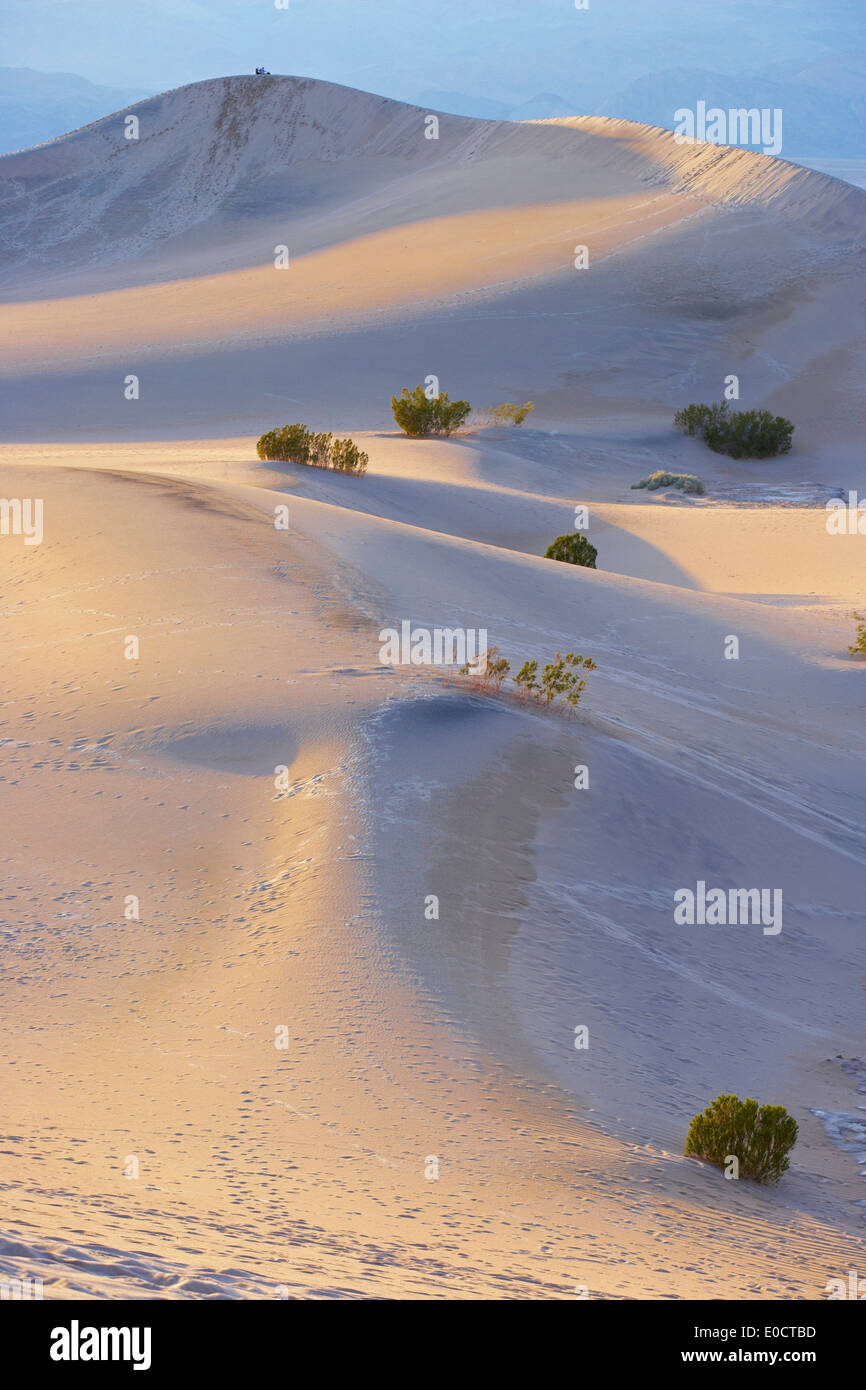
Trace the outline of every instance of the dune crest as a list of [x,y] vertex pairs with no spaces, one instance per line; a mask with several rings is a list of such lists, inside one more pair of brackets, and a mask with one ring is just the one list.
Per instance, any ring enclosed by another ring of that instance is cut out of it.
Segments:
[[[447,193],[466,194],[466,174],[492,162],[499,166],[505,186],[521,198],[522,171],[531,160],[552,198],[605,196],[613,182],[635,192],[648,185],[699,198],[714,206],[754,206],[841,239],[861,232],[866,193],[827,176],[753,152],[712,145],[678,145],[670,132],[604,116],[514,123],[438,114],[438,139],[426,139],[426,110],[311,78],[235,76],[196,83],[148,99],[47,144],[0,158],[0,235],[14,251],[3,282],[33,263],[54,270],[131,260],[223,215],[242,229],[250,215],[277,201],[286,215],[327,215],[336,199],[343,199],[342,217],[350,216],[362,187],[364,204],[378,196],[412,207],[416,177],[434,167]],[[138,138],[126,139],[128,115],[138,122]],[[203,267],[208,263],[207,246],[201,248]]]

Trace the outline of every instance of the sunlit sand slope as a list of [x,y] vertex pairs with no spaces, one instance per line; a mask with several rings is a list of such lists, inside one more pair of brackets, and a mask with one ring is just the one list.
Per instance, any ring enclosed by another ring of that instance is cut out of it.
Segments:
[[[758,607],[604,574],[582,574],[536,559],[295,497],[292,534],[274,532],[271,506],[286,494],[244,485],[19,465],[3,481],[49,499],[44,544],[12,554],[3,637],[8,661],[3,808],[8,825],[4,1026],[11,1151],[3,1161],[16,1194],[9,1267],[40,1270],[52,1295],[273,1296],[275,1288],[312,1293],[567,1297],[584,1284],[596,1296],[817,1296],[855,1247],[857,1177],[808,1108],[846,1093],[832,1056],[856,1043],[856,902],[863,857],[860,764],[844,722],[857,675],[808,657],[816,631]],[[418,619],[484,620],[504,649],[517,654],[580,641],[601,663],[581,728],[471,703],[427,677],[389,672],[378,663],[378,622],[405,612]],[[727,1185],[676,1156],[689,1113],[719,1085],[756,1085],[793,1104],[805,1139],[782,1199]],[[670,918],[671,889],[703,873],[781,881],[789,907],[781,941],[748,931],[685,940]],[[587,1018],[599,1044],[575,1066],[574,1017]],[[569,789],[576,759],[593,767],[592,805]],[[748,660],[726,667],[720,641],[735,626]],[[444,906],[439,925],[424,921],[423,896],[436,890]],[[711,1254],[696,1253],[695,1230],[716,1231]],[[768,691],[782,687],[798,696],[768,712]],[[660,1012],[643,990],[678,1001]],[[32,1144],[42,1157],[33,1187]]]
[[[0,361],[9,389],[7,438],[233,435],[260,429],[269,416],[303,404],[330,427],[382,427],[392,391],[435,373],[445,389],[483,404],[516,397],[536,400],[540,425],[617,410],[665,411],[695,396],[716,398],[731,371],[741,376],[743,399],[798,415],[798,447],[855,449],[862,356],[863,287],[856,273],[866,194],[839,181],[760,154],[709,145],[679,146],[669,132],[608,119],[509,124],[440,115],[433,140],[427,112],[366,94],[303,79],[237,77],[203,83],[164,94],[55,142],[0,159],[0,230],[6,250],[0,280],[7,325]],[[123,395],[128,375],[141,378],[137,403]],[[137,139],[126,139],[129,116],[137,120]]]

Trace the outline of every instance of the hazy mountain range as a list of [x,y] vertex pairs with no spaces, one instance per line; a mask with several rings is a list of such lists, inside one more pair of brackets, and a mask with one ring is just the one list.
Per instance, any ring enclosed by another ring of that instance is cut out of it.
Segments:
[[[608,115],[673,129],[675,111],[703,100],[708,106],[782,109],[784,125],[783,158],[859,158],[866,147],[866,86],[861,77],[866,59],[833,57],[802,67],[790,63],[777,65],[772,76],[755,75],[738,78],[701,68],[673,67],[642,75],[599,100],[580,101],[579,95],[565,96],[561,91],[543,90],[516,102],[450,88],[421,87],[405,98],[423,107],[484,119],[522,120],[592,114]],[[50,140],[137,101],[158,89],[99,86],[78,75],[0,67],[0,154]]]
[[[783,157],[835,155],[861,158],[866,144],[866,87],[861,76],[852,82],[852,65],[844,60],[833,60],[775,79],[761,76],[741,78],[698,69],[672,68],[643,76],[610,96],[596,108],[595,114],[625,118],[672,129],[677,108],[693,108],[700,99],[709,107],[782,109],[783,115]],[[866,55],[859,65],[860,75],[866,68]]]
[[749,0],[728,0],[721,6],[695,6],[692,0],[593,0],[589,10],[577,11],[564,0],[485,0],[437,0],[434,12],[424,0],[380,0],[360,6],[356,0],[291,0],[286,8],[240,0],[151,0],[133,25],[114,0],[0,0],[0,48],[7,66],[0,87],[0,151],[52,138],[148,94],[223,75],[250,73],[261,64],[274,73],[309,76],[401,100],[478,117],[524,119],[573,114],[611,114],[672,128],[674,110],[704,100],[710,105],[783,108],[787,155],[861,156],[866,112],[863,59],[866,54],[866,9],[861,0],[770,0],[758,7]]
[[117,88],[97,85],[75,74],[38,72],[31,69],[2,67],[0,71],[0,153],[7,153],[47,141],[92,122],[150,95],[146,90],[121,87]]
[[423,89],[454,90],[517,106],[541,92],[554,92],[585,113],[645,74],[670,68],[726,70],[738,75],[792,73],[825,61],[844,61],[866,48],[866,9],[860,0],[767,0],[759,7],[750,0],[726,0],[723,5],[697,5],[687,0],[592,0],[589,10],[577,12],[568,0],[475,0],[438,0],[433,8],[424,0],[291,0],[286,10],[244,0],[153,0],[136,11],[135,23],[115,0],[0,0],[0,51],[9,66],[78,72],[93,82],[161,90],[222,74],[250,72],[261,63],[274,72],[308,75],[413,102]]
[[794,158],[828,156],[862,158],[866,143],[866,85],[862,77],[866,62],[866,55],[861,59],[832,59],[790,72],[779,70],[773,75],[742,78],[696,68],[669,68],[637,78],[588,109],[579,109],[565,95],[547,91],[516,105],[454,91],[426,90],[419,94],[417,103],[463,115],[493,119],[520,120],[591,114],[605,115],[673,129],[675,112],[682,107],[693,109],[701,99],[708,107],[781,109],[783,113],[783,156]]

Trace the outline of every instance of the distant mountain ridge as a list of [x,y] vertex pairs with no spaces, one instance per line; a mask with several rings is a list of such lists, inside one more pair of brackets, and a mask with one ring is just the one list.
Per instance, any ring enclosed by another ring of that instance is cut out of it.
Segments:
[[[583,106],[555,91],[544,91],[516,103],[456,90],[428,89],[418,93],[416,105],[476,119],[518,121],[571,117],[595,114],[673,129],[677,109],[694,108],[698,101],[725,110],[756,107],[782,110],[784,126],[783,158],[802,159],[861,159],[866,148],[866,103],[857,54],[847,60],[825,59],[796,71],[793,64],[778,64],[765,75],[734,77],[697,68],[671,67],[639,77],[597,104],[590,99]],[[50,141],[155,94],[143,89],[97,85],[75,74],[42,72],[27,68],[0,67],[0,155]]]
[[555,93],[546,92],[538,94],[524,102],[513,105],[508,103],[468,95],[464,93],[451,91],[428,90],[420,94],[417,104],[435,109],[474,118],[511,121],[576,116],[588,113],[579,110],[564,98]]
[[781,109],[785,128],[781,157],[809,157],[862,158],[866,143],[866,111],[862,98],[857,99],[846,81],[833,82],[839,64],[828,63],[778,81],[755,76],[739,78],[699,69],[671,68],[639,78],[605,100],[594,113],[673,129],[677,109],[693,109],[698,101],[726,110],[744,108]]
[[556,92],[544,92],[515,105],[457,91],[427,90],[418,95],[418,104],[464,116],[505,120],[543,119],[595,114],[673,129],[677,109],[694,108],[699,100],[724,110],[758,107],[783,110],[784,143],[781,157],[825,159],[862,159],[866,144],[866,95],[861,75],[862,64],[855,55],[849,60],[825,59],[800,70],[780,65],[767,74],[738,77],[697,68],[673,67],[643,75],[591,107],[577,108],[573,101]]
[[147,90],[101,86],[71,73],[46,73],[27,68],[0,67],[0,154],[9,153],[52,140],[152,95]]

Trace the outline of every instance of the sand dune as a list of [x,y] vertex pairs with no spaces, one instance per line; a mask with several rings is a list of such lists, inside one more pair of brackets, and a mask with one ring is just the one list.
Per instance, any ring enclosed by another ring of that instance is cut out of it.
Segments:
[[126,139],[126,112],[118,113],[59,140],[2,158],[4,236],[18,254],[4,272],[14,282],[29,261],[44,271],[138,260],[150,249],[164,265],[167,249],[195,228],[198,275],[220,252],[242,265],[258,223],[308,226],[314,221],[338,229],[341,243],[355,222],[359,232],[427,218],[441,207],[443,191],[453,212],[469,211],[506,205],[645,192],[647,186],[692,193],[714,206],[761,207],[786,220],[859,239],[864,201],[862,191],[836,179],[752,152],[707,144],[684,145],[661,129],[602,117],[516,123],[485,121],[438,113],[438,138],[427,139],[428,111],[312,79],[244,77],[216,79],[162,94],[127,109],[138,120],[138,139]]
[[[0,1045],[7,1119],[0,1174],[7,1200],[0,1274],[43,1277],[46,1297],[783,1298],[817,1299],[862,1253],[862,1060],[863,666],[847,657],[852,606],[865,603],[862,537],[827,534],[824,501],[866,485],[857,435],[862,408],[862,295],[856,248],[865,195],[822,175],[739,150],[678,146],[662,131],[604,119],[508,124],[441,116],[439,141],[424,140],[424,111],[311,80],[231,78],[180,89],[137,105],[141,140],[123,140],[123,114],[0,162],[6,442],[0,446],[0,494],[44,499],[42,544],[3,534],[2,645],[3,1003]],[[599,663],[575,720],[472,694],[434,669],[381,665],[379,630],[404,620],[483,629],[513,663],[577,647]],[[681,1155],[688,1119],[722,1089],[787,1104],[802,1128],[791,1171],[776,1190],[733,1182]],[[733,462],[672,431],[672,408],[719,392],[728,372],[740,374],[744,401],[792,414],[795,451],[783,460]],[[432,372],[475,405],[534,398],[530,427],[411,442],[394,432],[389,397]],[[782,888],[784,929],[677,927],[672,894],[699,881]],[[256,434],[289,419],[351,432],[371,455],[364,479],[257,460]],[[541,557],[585,503],[600,567],[585,572]],[[648,494],[631,486],[659,466],[700,473],[706,497]],[[273,269],[273,247],[291,246],[290,270]],[[140,400],[123,399],[126,374],[140,375]],[[590,246],[590,270],[573,269],[576,244]],[[575,1026],[590,1027],[590,1050],[574,1050]]]
[[[7,438],[49,439],[60,420],[65,437],[190,437],[252,433],[280,400],[302,403],[336,428],[389,428],[391,392],[434,371],[449,391],[483,403],[519,396],[536,400],[542,426],[564,424],[617,409],[644,414],[680,404],[685,392],[715,399],[728,372],[740,370],[744,398],[798,414],[802,449],[856,438],[863,320],[862,282],[855,269],[866,194],[838,180],[764,156],[710,145],[679,146],[668,132],[607,119],[509,124],[441,115],[438,140],[427,140],[423,110],[303,79],[232,78],[194,85],[138,104],[139,140],[124,139],[124,112],[49,145],[0,159],[0,232],[7,250],[0,282],[9,327],[0,367],[9,388]],[[123,383],[130,372],[142,376],[141,408],[124,400]],[[275,247],[288,247],[289,268],[275,269]],[[832,355],[819,326],[833,317]],[[574,268],[579,246],[588,247],[589,267]]]

